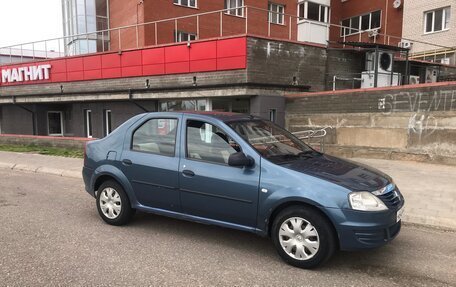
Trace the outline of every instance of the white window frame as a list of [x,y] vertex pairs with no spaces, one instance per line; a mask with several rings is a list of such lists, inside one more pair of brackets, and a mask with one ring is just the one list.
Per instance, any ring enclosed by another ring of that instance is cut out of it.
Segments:
[[[233,16],[242,17],[244,17],[244,0],[225,0],[225,9],[232,9],[226,11],[225,14]],[[233,6],[231,6],[231,1],[234,1],[236,4]]]
[[[93,125],[92,110],[90,109],[85,109],[84,112],[84,126],[86,133],[86,137],[89,138],[93,138]],[[90,117],[90,122],[89,119],[89,115]],[[90,128],[89,126],[90,124]]]
[[276,123],[277,117],[277,109],[269,109],[269,119],[271,122]]
[[179,6],[187,7],[190,8],[198,8],[198,0],[193,0],[195,1],[195,5],[194,6],[190,5],[190,0],[187,0],[187,5],[183,4],[182,3],[183,0],[173,0],[173,4]]
[[195,34],[183,31],[177,30],[179,31],[175,31],[175,41],[176,43],[183,42],[187,42],[197,40],[197,34]]
[[[112,111],[109,109],[108,109],[104,111],[105,127],[105,136],[109,135],[112,131]],[[110,118],[109,116],[110,114]]]
[[[61,111],[48,111],[47,114],[47,125],[48,135],[51,136],[63,136],[64,134],[64,127],[63,116],[63,112]],[[57,134],[52,134],[50,133],[49,124],[49,114],[50,114],[53,113],[60,114],[60,121],[61,133]]]
[[[341,28],[340,37],[355,35],[366,31],[370,31],[376,29],[381,29],[382,21],[382,15],[383,11],[381,10],[376,10],[361,15],[355,16],[341,20],[340,24]],[[378,27],[372,27],[372,17],[373,13],[377,12],[380,11],[380,26]],[[368,15],[369,15],[369,28],[366,30],[362,30],[362,17]],[[358,18],[359,22],[357,32],[351,33],[351,29],[356,29],[351,27],[352,19],[354,18]],[[347,20],[349,20],[349,26],[347,27],[343,26],[343,22]],[[346,34],[344,32],[346,28],[350,31]]]
[[279,4],[271,2],[269,2],[268,5],[269,15],[268,19],[269,23],[275,24],[284,25],[284,21],[285,7],[283,4]]
[[[448,31],[450,29],[451,13],[451,6],[447,6],[447,7],[440,8],[429,11],[424,12],[424,26],[423,28],[424,34],[430,34],[438,32]],[[440,30],[435,30],[435,12],[442,10],[442,29]],[[427,25],[427,16],[428,14],[432,14],[432,24],[431,31],[426,31]],[[447,14],[448,12],[450,18],[448,20],[448,26],[446,27],[447,18]]]
[[[330,11],[331,13],[330,7],[316,2],[310,1],[299,1],[298,4],[297,14],[298,18],[298,23],[305,21],[316,21],[316,22],[329,24],[330,16]],[[308,19],[308,3],[310,2],[319,6],[319,17],[318,15],[319,20]],[[325,10],[325,19],[322,19],[321,11],[322,6]],[[300,12],[302,8],[304,12],[302,17],[300,16]]]

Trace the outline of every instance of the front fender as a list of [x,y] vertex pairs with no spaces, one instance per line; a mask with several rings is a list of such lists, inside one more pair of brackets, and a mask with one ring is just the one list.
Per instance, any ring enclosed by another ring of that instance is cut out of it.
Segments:
[[301,203],[310,205],[317,208],[333,221],[326,209],[329,208],[343,208],[347,206],[348,202],[347,195],[350,191],[339,185],[302,173],[279,166],[265,160],[261,160],[262,168],[260,183],[259,204],[257,226],[262,232],[267,232],[269,225],[271,216],[276,209],[288,203]]
[[137,206],[138,202],[136,197],[133,191],[133,189],[129,181],[125,175],[121,170],[110,163],[111,164],[104,164],[98,167],[94,172],[94,176],[92,178],[91,185],[92,191],[93,189],[95,193],[95,185],[98,179],[104,176],[109,176],[113,178],[121,184],[127,194],[128,197],[132,206],[133,207]]

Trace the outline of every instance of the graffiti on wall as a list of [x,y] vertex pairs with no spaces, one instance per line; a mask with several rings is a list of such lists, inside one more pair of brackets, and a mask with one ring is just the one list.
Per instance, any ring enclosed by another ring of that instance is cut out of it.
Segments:
[[382,110],[384,114],[389,114],[397,112],[422,112],[445,111],[456,111],[456,90],[439,90],[441,91],[429,92],[403,92],[395,94],[389,94],[379,99],[378,107]]
[[409,119],[408,124],[409,133],[417,134],[420,140],[424,137],[429,137],[438,129],[438,120],[433,116],[432,112],[447,112],[456,111],[456,90],[438,90],[440,91],[428,92],[419,91],[417,92],[403,92],[395,94],[388,94],[378,99],[378,109],[383,111],[383,114],[388,115],[401,112],[413,112]]

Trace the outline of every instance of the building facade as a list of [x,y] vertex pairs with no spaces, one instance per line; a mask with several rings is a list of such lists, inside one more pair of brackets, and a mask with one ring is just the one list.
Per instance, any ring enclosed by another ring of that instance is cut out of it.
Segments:
[[456,35],[455,31],[456,27],[456,5],[455,1],[449,0],[414,0],[413,4],[408,2],[404,7],[404,18],[411,20],[403,22],[403,37],[407,39],[412,39],[418,41],[406,41],[410,43],[412,52],[417,59],[428,60],[445,64],[456,65],[455,47],[456,43]]
[[[390,0],[363,1],[359,0],[273,0],[104,0],[62,0],[66,33],[66,57],[16,64],[12,63],[0,65],[0,133],[87,137],[102,138],[131,116],[147,111],[201,110],[210,111],[224,111],[248,113],[273,120],[284,125],[285,95],[289,93],[326,90],[335,88],[333,79],[350,77],[357,78],[365,69],[367,51],[345,47],[338,42],[356,41],[397,46],[401,34],[403,6],[395,7]],[[347,88],[360,86],[345,82],[340,87]],[[96,32],[92,39],[93,29],[99,30],[109,26],[109,31]],[[85,30],[87,35],[70,36]],[[378,34],[369,36],[373,30]]]

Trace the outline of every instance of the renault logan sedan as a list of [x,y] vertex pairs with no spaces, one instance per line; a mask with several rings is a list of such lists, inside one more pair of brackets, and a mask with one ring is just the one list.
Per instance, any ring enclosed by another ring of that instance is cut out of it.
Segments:
[[101,218],[110,225],[122,225],[128,222],[136,210],[256,233],[261,236],[270,236],[280,256],[291,265],[304,268],[311,268],[319,265],[329,259],[336,249],[347,250],[363,249],[381,246],[392,240],[400,231],[404,199],[392,179],[387,175],[368,167],[321,153],[311,148],[287,131],[268,121],[252,116],[230,113],[204,112],[143,113],[130,119],[105,138],[87,143],[84,161],[83,176],[87,192],[96,198],[96,205]]

